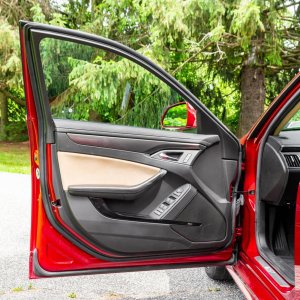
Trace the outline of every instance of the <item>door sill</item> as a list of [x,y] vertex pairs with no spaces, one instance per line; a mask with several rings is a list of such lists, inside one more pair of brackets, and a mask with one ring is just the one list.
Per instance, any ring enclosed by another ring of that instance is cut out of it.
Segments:
[[199,267],[216,266],[220,266],[231,265],[235,263],[236,259],[234,255],[227,261],[210,263],[184,263],[180,264],[180,263],[164,265],[151,265],[135,267],[108,268],[96,269],[89,269],[69,271],[49,271],[44,269],[40,264],[38,258],[38,252],[35,248],[32,255],[32,262],[33,272],[36,277],[33,278],[52,277],[72,276],[87,275],[105,274],[112,273],[131,272],[144,271],[149,271],[169,269],[194,268]]

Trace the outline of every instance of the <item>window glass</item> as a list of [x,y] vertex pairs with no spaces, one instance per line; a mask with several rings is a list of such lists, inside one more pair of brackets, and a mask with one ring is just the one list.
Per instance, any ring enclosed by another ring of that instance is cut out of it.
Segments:
[[299,105],[297,105],[295,112],[293,109],[292,113],[292,117],[290,117],[288,121],[284,126],[282,130],[285,131],[296,130],[300,130],[300,109],[297,109],[298,106],[299,108]]
[[157,77],[131,60],[107,51],[95,47],[79,44],[73,42],[50,38],[44,38],[40,44],[40,51],[41,59],[51,111],[53,118],[87,121],[94,121],[149,128],[161,128],[160,122],[163,112],[167,106],[183,101],[182,97]]

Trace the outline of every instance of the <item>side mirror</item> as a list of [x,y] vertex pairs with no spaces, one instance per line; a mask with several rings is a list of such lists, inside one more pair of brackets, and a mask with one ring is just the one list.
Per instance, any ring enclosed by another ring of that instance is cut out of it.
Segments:
[[187,130],[191,130],[197,128],[196,110],[188,103],[184,102],[180,102],[173,105],[168,106],[164,112],[164,113],[161,120],[161,125],[163,129],[176,130],[184,131]]

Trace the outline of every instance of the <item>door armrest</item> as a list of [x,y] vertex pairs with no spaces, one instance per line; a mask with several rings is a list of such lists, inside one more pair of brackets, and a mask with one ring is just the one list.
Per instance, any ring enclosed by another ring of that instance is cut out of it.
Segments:
[[140,184],[132,186],[124,186],[90,185],[71,185],[68,187],[68,191],[71,195],[76,196],[84,196],[92,198],[99,198],[119,200],[133,200],[139,198],[144,193],[148,190],[157,182],[163,178],[168,171],[161,169],[159,173],[148,180]]

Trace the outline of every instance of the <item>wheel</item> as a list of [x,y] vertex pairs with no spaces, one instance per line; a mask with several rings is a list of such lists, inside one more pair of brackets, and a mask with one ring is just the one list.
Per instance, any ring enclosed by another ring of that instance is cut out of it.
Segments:
[[210,267],[206,267],[205,269],[207,276],[214,280],[225,281],[231,281],[232,279],[232,278],[225,267],[221,266],[214,266]]

